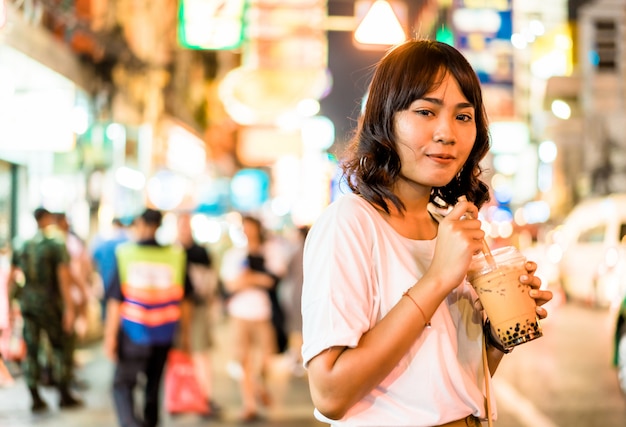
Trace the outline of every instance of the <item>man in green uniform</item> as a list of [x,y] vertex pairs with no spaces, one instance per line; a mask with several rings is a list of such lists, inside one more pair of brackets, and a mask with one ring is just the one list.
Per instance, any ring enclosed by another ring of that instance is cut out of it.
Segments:
[[24,243],[22,248],[14,252],[12,263],[13,271],[13,283],[18,276],[16,272],[21,271],[23,275],[23,285],[18,297],[24,323],[23,334],[27,349],[27,354],[24,364],[24,375],[32,397],[32,412],[40,412],[47,409],[47,404],[40,396],[37,385],[41,369],[38,359],[42,331],[46,333],[53,350],[53,371],[60,394],[59,407],[66,408],[80,406],[83,402],[71,395],[69,388],[71,373],[72,360],[66,360],[68,353],[63,346],[73,345],[72,339],[75,316],[74,306],[71,302],[70,287],[69,256],[65,245],[50,232],[50,226],[54,221],[53,215],[44,208],[37,208],[34,214],[39,229],[34,237]]

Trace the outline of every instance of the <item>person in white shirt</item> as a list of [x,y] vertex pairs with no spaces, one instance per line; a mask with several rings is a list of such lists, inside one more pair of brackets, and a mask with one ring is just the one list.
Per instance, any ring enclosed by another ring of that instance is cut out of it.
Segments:
[[240,417],[243,422],[256,421],[260,416],[260,407],[269,405],[271,398],[265,382],[265,378],[272,356],[278,349],[276,326],[273,322],[276,307],[272,301],[272,292],[276,292],[277,285],[284,273],[284,263],[279,256],[280,252],[266,237],[265,229],[259,219],[251,216],[243,216],[242,221],[242,230],[246,238],[245,246],[235,246],[225,252],[220,269],[220,276],[228,293],[227,310],[232,329],[232,340],[233,358],[241,368],[240,387],[243,409]]
[[[342,163],[345,181],[351,191],[333,202],[313,225],[305,241],[302,307],[303,325],[303,361],[307,371],[316,418],[333,426],[406,426],[417,427],[448,426],[480,426],[480,420],[488,418],[485,403],[486,382],[504,355],[490,334],[486,351],[489,374],[483,367],[483,312],[475,292],[465,278],[473,256],[480,253],[484,237],[477,211],[489,198],[487,185],[479,179],[482,171],[479,163],[489,150],[488,123],[478,78],[469,63],[457,50],[447,44],[426,40],[410,40],[390,50],[376,67],[356,133]],[[543,305],[552,298],[551,292],[540,289],[541,280],[533,275],[537,264],[528,261],[520,281],[531,286],[540,319],[548,315]],[[449,214],[438,223],[427,207],[435,203],[450,207]],[[495,405],[491,405],[490,419],[495,416]]]

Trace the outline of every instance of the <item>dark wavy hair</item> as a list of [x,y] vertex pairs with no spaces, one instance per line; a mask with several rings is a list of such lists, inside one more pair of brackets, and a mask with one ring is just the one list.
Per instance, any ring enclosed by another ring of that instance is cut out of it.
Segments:
[[438,204],[455,204],[459,196],[464,195],[479,207],[489,200],[488,186],[478,178],[483,173],[479,163],[489,151],[490,143],[488,120],[483,103],[480,83],[472,67],[460,52],[448,44],[430,40],[410,40],[391,49],[378,63],[373,76],[363,114],[359,117],[358,126],[346,152],[347,156],[342,162],[343,177],[352,191],[389,213],[387,201],[391,201],[401,212],[405,209],[403,202],[393,192],[393,185],[399,178],[401,166],[395,138],[394,113],[410,108],[411,103],[438,87],[446,75],[450,75],[456,79],[463,94],[474,107],[477,132],[475,143],[469,156],[459,175],[444,187],[433,187],[430,200]]
[[259,240],[262,244],[266,241],[267,237],[265,228],[261,220],[255,216],[249,215],[242,215],[242,224],[248,222],[256,228],[259,238]]

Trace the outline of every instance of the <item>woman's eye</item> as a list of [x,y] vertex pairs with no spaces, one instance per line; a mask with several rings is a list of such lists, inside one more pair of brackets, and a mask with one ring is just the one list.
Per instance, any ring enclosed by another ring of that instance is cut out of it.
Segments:
[[428,110],[416,110],[416,114],[426,116],[432,115],[432,112]]
[[472,121],[472,116],[468,114],[460,114],[456,117],[460,120],[464,122],[467,122]]

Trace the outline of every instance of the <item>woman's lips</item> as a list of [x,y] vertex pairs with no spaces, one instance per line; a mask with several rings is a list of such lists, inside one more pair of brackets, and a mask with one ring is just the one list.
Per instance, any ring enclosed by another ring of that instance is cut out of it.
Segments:
[[443,163],[447,163],[451,162],[455,160],[455,157],[451,155],[447,154],[428,154],[427,157],[432,160],[436,162]]

